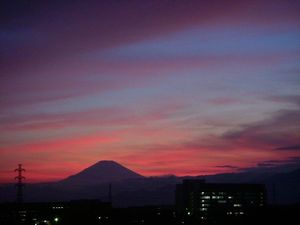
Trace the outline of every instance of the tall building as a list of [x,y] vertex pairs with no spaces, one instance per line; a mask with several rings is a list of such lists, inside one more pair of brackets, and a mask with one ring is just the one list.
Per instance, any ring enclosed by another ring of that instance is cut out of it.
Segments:
[[266,190],[264,185],[256,184],[239,184],[217,183],[207,183],[203,180],[183,180],[183,183],[176,186],[176,208],[178,213],[183,216],[194,216],[204,220],[210,217],[222,217],[243,216],[248,214],[254,210],[256,210],[264,206],[266,202]]

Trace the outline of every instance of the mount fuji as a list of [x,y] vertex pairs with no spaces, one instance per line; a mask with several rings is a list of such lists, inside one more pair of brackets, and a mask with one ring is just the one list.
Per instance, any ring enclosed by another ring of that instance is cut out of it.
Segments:
[[76,174],[69,177],[59,182],[61,184],[84,185],[93,185],[105,183],[116,182],[120,182],[126,180],[135,179],[139,179],[144,178],[143,176],[129,169],[114,161],[104,160],[106,161],[100,161],[89,167]]

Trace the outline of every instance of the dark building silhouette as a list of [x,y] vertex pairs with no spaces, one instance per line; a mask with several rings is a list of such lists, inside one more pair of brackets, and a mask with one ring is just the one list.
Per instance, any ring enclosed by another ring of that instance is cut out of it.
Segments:
[[111,217],[111,204],[107,202],[102,202],[99,200],[75,200],[77,201],[64,202],[30,203],[23,203],[22,205],[14,203],[6,203],[0,204],[0,224],[9,225],[45,225],[58,224],[70,225],[97,224],[109,224]]
[[266,191],[264,185],[256,184],[241,184],[207,183],[203,180],[183,180],[183,183],[176,186],[176,209],[179,214],[186,217],[196,217],[200,220],[206,220],[212,218],[239,217],[242,217],[256,210],[265,206],[266,202]]

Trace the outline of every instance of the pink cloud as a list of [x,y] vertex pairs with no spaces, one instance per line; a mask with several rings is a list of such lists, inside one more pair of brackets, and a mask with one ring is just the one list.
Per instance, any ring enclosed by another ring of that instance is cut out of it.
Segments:
[[92,135],[80,136],[69,138],[64,138],[52,140],[46,140],[24,144],[17,144],[10,146],[2,147],[0,148],[1,154],[12,154],[18,152],[19,156],[22,156],[41,153],[44,154],[57,154],[61,151],[63,151],[63,154],[66,155],[74,153],[78,153],[83,154],[84,149],[109,143],[114,143],[118,141],[118,137],[106,137],[101,134],[98,135],[94,134]]
[[0,119],[1,122],[0,131],[20,132],[46,130],[51,130],[70,127],[87,127],[100,126],[105,127],[110,126],[115,126],[120,127],[125,125],[129,126],[146,124],[150,121],[154,123],[161,120],[168,119],[172,119],[173,115],[185,107],[183,104],[176,100],[169,100],[169,102],[165,103],[153,101],[143,105],[141,104],[138,111],[132,109],[121,107],[102,107],[75,112],[55,113],[34,113],[26,115],[7,115]]

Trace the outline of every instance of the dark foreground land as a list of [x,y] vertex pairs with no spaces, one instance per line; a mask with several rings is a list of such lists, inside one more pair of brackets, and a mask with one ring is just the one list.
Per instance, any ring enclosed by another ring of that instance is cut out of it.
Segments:
[[253,210],[240,216],[233,213],[228,215],[220,214],[215,212],[210,214],[202,215],[194,215],[190,214],[182,215],[178,214],[173,206],[153,206],[130,208],[112,208],[110,203],[105,203],[98,201],[92,201],[79,201],[47,203],[27,203],[23,204],[7,203],[0,205],[0,224],[3,225],[91,225],[177,225],[192,225],[196,224],[213,225],[251,225],[255,224],[286,225],[296,225],[300,224],[300,205],[271,206],[267,206],[258,210]]

